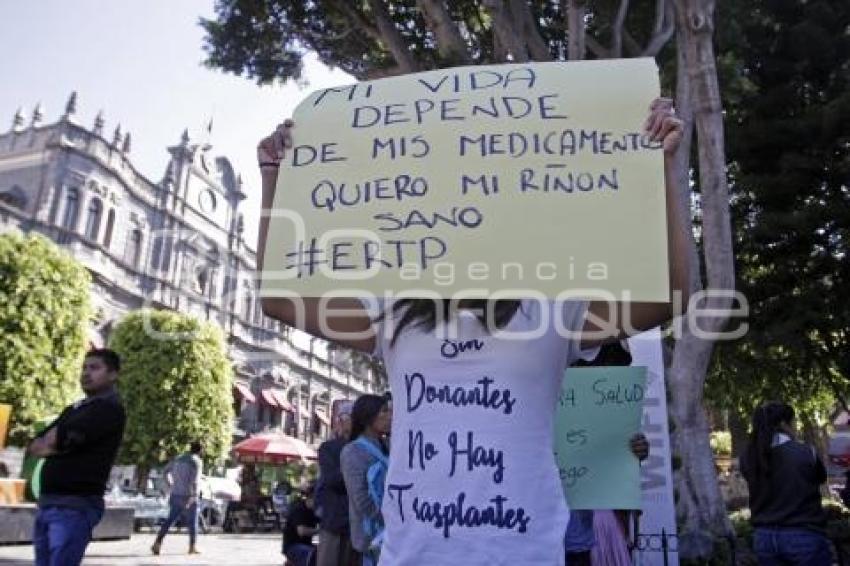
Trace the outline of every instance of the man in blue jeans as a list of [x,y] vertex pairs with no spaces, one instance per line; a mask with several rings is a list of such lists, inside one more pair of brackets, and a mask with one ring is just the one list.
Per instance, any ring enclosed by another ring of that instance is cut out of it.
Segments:
[[104,510],[103,496],[111,468],[122,439],[125,422],[125,412],[115,389],[120,367],[120,358],[115,352],[105,349],[96,349],[86,353],[80,382],[86,398],[65,408],[58,418],[30,443],[27,450],[33,456],[46,458],[41,473],[41,489],[33,537],[37,566],[71,566],[80,564],[95,527],[102,518]]
[[171,491],[169,499],[169,505],[170,509],[168,517],[161,527],[151,550],[156,555],[160,554],[161,544],[169,529],[179,517],[183,516],[189,532],[189,554],[200,554],[196,546],[198,515],[198,506],[200,486],[200,477],[202,470],[202,445],[197,440],[190,444],[190,451],[174,459],[165,469],[164,474]]

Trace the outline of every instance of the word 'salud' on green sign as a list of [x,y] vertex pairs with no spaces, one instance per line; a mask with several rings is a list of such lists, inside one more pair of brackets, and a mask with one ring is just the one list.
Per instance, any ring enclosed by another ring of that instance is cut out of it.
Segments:
[[629,444],[631,437],[639,432],[646,386],[646,367],[612,367],[570,368],[565,373],[558,401],[555,428],[555,451],[561,479],[568,505],[573,509],[641,509],[640,469],[638,460],[631,451]]
[[314,92],[294,112],[293,147],[281,165],[265,256],[264,293],[311,296],[398,292],[447,297],[466,295],[513,297],[599,297],[601,292],[635,301],[668,301],[668,282],[663,154],[659,143],[650,142],[642,130],[652,101],[660,94],[657,67],[651,58],[469,67],[426,72]]

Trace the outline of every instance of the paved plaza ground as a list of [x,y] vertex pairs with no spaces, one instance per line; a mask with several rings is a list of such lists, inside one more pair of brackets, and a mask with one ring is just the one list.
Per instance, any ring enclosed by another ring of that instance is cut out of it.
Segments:
[[[194,565],[282,566],[284,557],[280,554],[281,534],[217,534],[199,535],[198,547],[202,554],[195,556],[187,556],[188,538],[183,532],[167,536],[164,542],[161,556],[152,556],[150,548],[155,536],[149,533],[136,534],[129,540],[106,542],[94,542],[88,548],[83,566],[139,566]],[[20,566],[33,564],[32,546],[16,546],[0,546],[0,566]]]

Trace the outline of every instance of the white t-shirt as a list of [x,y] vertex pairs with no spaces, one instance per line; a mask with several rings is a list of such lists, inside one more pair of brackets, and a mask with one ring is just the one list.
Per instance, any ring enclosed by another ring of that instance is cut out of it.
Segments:
[[[587,306],[584,302],[525,301],[504,329],[504,333],[531,332],[525,339],[510,338],[502,333],[488,334],[472,312],[459,314],[457,339],[444,340],[439,327],[430,333],[408,326],[391,347],[392,334],[384,329],[391,321],[377,323],[376,355],[383,357],[390,380],[393,402],[391,454],[382,509],[386,530],[379,566],[452,565],[492,565],[557,566],[564,562],[563,539],[569,517],[553,452],[553,420],[564,369],[580,356],[577,332],[582,327]],[[370,309],[383,308],[393,318],[393,310],[383,303]],[[574,332],[568,339],[559,328]]]

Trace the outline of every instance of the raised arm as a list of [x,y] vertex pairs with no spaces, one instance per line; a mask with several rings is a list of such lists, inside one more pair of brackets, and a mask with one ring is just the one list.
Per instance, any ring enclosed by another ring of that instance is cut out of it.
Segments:
[[660,98],[653,102],[645,127],[652,140],[662,142],[664,155],[666,206],[670,300],[662,303],[624,302],[609,303],[604,301],[592,301],[588,308],[588,314],[582,333],[582,348],[588,348],[619,339],[656,327],[682,312],[673,312],[680,304],[683,312],[687,307],[690,287],[690,262],[688,234],[685,221],[677,204],[678,198],[673,157],[681,141],[683,124],[675,115],[672,99]]
[[[264,314],[315,336],[369,353],[374,350],[375,340],[370,317],[358,300],[351,298],[335,298],[323,301],[319,298],[284,298],[267,296],[261,291],[261,303]],[[262,180],[262,214],[260,219],[257,252],[257,268],[259,274],[263,270],[269,220],[268,213],[273,208],[280,162],[292,146],[292,130],[295,126],[291,120],[287,120],[276,129],[274,133],[260,141],[257,151]]]

